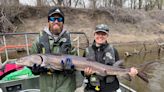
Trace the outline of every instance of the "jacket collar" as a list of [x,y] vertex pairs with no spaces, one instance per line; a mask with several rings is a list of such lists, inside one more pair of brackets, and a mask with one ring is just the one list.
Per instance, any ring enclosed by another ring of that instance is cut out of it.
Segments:
[[58,35],[53,35],[48,28],[49,27],[45,27],[43,31],[45,31],[49,36],[49,37],[50,40],[54,40],[56,42],[66,31],[67,30],[62,30],[62,32]]
[[101,46],[96,46],[96,44],[95,39],[92,45],[92,47],[94,50],[101,49],[99,50],[104,50],[109,44],[107,42],[103,44],[99,45]]

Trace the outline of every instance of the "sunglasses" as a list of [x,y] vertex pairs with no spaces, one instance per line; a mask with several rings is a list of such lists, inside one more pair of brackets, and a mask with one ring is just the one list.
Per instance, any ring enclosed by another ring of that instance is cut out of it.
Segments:
[[54,22],[57,20],[59,22],[63,22],[63,18],[61,17],[57,18],[53,17],[49,17],[49,21]]

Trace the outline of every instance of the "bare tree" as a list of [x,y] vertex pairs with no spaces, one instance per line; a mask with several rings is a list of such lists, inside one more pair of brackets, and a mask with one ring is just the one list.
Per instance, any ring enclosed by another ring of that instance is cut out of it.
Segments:
[[94,11],[96,7],[96,0],[90,0],[90,6]]
[[112,5],[112,0],[103,0],[102,3],[104,4],[101,4],[105,7],[111,7]]
[[85,5],[85,1],[83,0],[84,9],[86,6]]
[[18,6],[19,4],[19,0],[0,0],[1,4],[1,5],[6,6],[6,5],[9,6]]
[[41,0],[37,0],[37,6],[42,6],[42,1]]
[[133,0],[133,9],[136,9],[136,0]]
[[79,1],[80,0],[76,0],[75,3],[75,7],[77,7],[77,5]]
[[19,0],[9,0],[12,1],[13,5],[18,6],[19,4]]
[[131,1],[130,3],[131,5],[130,6],[132,10],[133,8],[133,1],[135,0],[129,0]]
[[57,5],[59,6],[63,6],[63,0],[57,0]]
[[123,2],[122,0],[113,0],[113,5],[118,7],[122,7],[123,5],[122,6]]
[[139,0],[139,9],[143,8],[142,7],[142,0]]
[[6,2],[5,4],[6,0],[0,0],[1,5],[5,6],[6,4]]
[[56,5],[58,3],[54,0],[51,1]]
[[69,0],[69,6],[73,5],[72,4],[72,0]]
[[158,4],[158,0],[146,0],[145,10],[148,11],[146,10],[151,10]]
[[157,0],[158,9],[162,10],[163,2],[163,0]]

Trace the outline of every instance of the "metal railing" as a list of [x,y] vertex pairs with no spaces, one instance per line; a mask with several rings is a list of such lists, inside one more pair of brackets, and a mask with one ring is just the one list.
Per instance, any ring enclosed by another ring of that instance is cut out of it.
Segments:
[[[29,46],[28,42],[29,44],[28,39],[28,35],[36,35],[40,33],[0,33],[0,36],[2,36],[3,40],[4,47],[6,59],[6,61],[9,60],[8,49],[6,38],[6,36],[10,36],[13,35],[11,36],[16,35],[24,35],[25,41],[25,45],[27,53],[28,56],[29,54]],[[21,45],[15,45],[17,46],[13,46],[13,48],[18,46],[18,47]],[[23,45],[22,47],[24,47]],[[11,48],[12,48],[12,47],[11,46]]]
[[[28,56],[30,54],[29,50],[29,46],[31,46],[31,44],[29,44],[28,37],[28,35],[37,35],[40,33],[31,32],[33,33],[27,33],[23,32],[25,33],[0,33],[0,37],[2,37],[3,41],[2,39],[3,43],[2,41],[3,45],[4,46],[0,47],[0,50],[4,50],[5,51],[6,61],[10,60],[9,59],[8,50],[8,48],[18,48],[16,47],[20,48],[24,48],[25,46],[27,53]],[[11,36],[16,35],[24,35],[25,41],[25,45],[21,45],[9,46],[7,45],[6,36],[10,36],[13,35]],[[86,37],[87,43],[87,47],[89,45],[89,41],[85,33],[83,32],[70,32],[71,35],[76,34],[77,35],[77,39],[71,42],[76,42],[77,44],[77,52],[79,56],[80,52],[80,49],[79,51],[80,48],[79,49],[80,46],[80,38],[79,40],[80,36],[80,35],[84,35]]]

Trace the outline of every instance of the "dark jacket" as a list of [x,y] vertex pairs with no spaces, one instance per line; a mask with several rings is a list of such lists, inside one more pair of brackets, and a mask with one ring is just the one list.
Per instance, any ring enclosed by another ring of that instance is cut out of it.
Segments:
[[[70,35],[68,31],[62,31],[63,33],[58,37],[54,38],[54,36],[52,36],[47,28],[42,32],[41,33],[38,39],[33,44],[32,48],[31,53],[41,53],[46,54],[48,53],[53,54],[71,54],[71,48]],[[75,74],[73,73],[68,76],[67,76],[61,72],[57,71],[52,74],[42,73],[40,75],[40,88],[41,92],[70,92],[74,92],[74,91],[76,87]]]
[[[112,65],[117,61],[119,60],[119,56],[117,51],[114,47],[113,49],[113,46],[107,43],[102,45],[98,47],[96,45],[94,41],[92,45],[93,46],[88,47],[85,52],[84,56],[88,58],[96,61],[100,63],[108,65]],[[116,76],[105,76],[107,77],[98,76],[98,78],[100,81],[100,92],[111,92],[117,90],[119,88],[119,84],[118,80]],[[94,87],[90,81],[90,76],[86,77],[88,78],[89,82],[87,85],[87,87],[85,89],[85,91],[88,92],[89,91],[86,91],[87,90],[95,90],[95,85]]]

